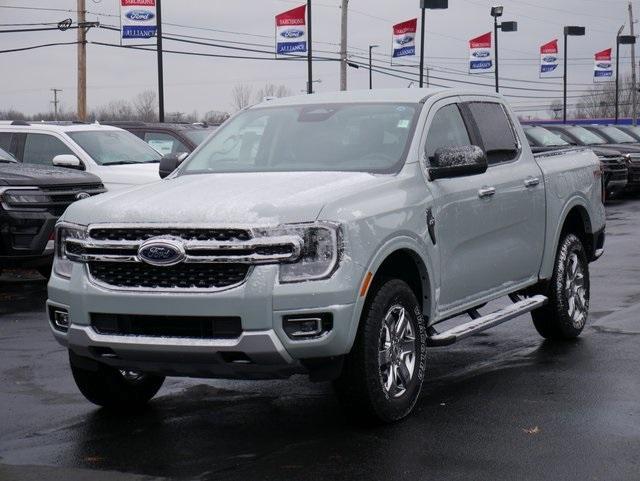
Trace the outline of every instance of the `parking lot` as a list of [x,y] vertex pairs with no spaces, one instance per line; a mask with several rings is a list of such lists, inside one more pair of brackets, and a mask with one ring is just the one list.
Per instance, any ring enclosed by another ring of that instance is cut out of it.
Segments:
[[0,479],[142,479],[169,478],[206,480],[215,479],[530,479],[636,479],[640,470],[640,377],[640,291],[639,274],[640,201],[630,198],[608,204],[606,255],[591,266],[592,298],[590,323],[579,341],[567,343],[544,342],[535,332],[528,315],[449,348],[429,350],[427,382],[414,413],[401,423],[379,428],[361,428],[343,414],[328,384],[311,384],[301,376],[285,381],[243,382],[170,379],[145,412],[106,413],[85,401],[74,385],[67,364],[66,352],[53,341],[44,312],[47,285],[37,274],[22,270],[5,273],[0,279],[0,348],[4,354],[0,372]]

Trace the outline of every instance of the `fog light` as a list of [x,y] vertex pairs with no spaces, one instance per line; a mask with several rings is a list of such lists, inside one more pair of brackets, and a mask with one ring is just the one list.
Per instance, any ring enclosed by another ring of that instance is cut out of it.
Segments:
[[333,326],[332,313],[321,313],[317,314],[313,314],[297,315],[283,316],[283,328],[288,337],[294,340],[298,340],[318,338],[331,330]]
[[64,332],[68,330],[70,322],[69,321],[69,315],[67,310],[58,307],[50,306],[49,309],[49,318],[52,325],[56,330]]

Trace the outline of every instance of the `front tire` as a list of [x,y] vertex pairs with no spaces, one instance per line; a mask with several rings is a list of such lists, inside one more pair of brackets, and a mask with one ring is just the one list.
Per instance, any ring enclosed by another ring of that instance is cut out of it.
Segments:
[[160,376],[118,369],[91,360],[87,363],[78,362],[77,356],[70,352],[70,365],[73,377],[78,388],[87,400],[102,407],[116,409],[136,409],[145,405],[154,397],[161,387],[165,378]]
[[411,412],[420,394],[426,366],[426,327],[417,299],[408,285],[403,280],[391,279],[377,283],[372,287],[363,311],[357,336],[352,351],[347,357],[340,377],[333,384],[339,398],[348,410],[357,417],[368,422],[392,422],[402,419]]
[[584,246],[578,237],[570,233],[562,238],[557,252],[552,279],[546,293],[549,299],[547,305],[532,312],[534,325],[539,334],[545,338],[555,340],[567,340],[577,338],[583,330],[588,317],[590,295],[589,266]]

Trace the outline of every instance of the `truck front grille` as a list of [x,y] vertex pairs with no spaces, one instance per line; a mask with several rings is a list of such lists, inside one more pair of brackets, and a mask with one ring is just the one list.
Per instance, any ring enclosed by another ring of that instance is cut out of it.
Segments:
[[241,319],[237,317],[211,317],[136,315],[97,313],[90,314],[92,328],[99,334],[108,335],[133,336],[162,337],[200,339],[236,339],[242,334]]
[[[80,199],[89,196],[93,196],[105,192],[105,189],[102,184],[87,184],[83,185],[74,185],[52,186],[22,190],[17,188],[14,190],[10,188],[6,190],[6,198],[5,202],[7,210],[36,211],[46,211],[55,216],[60,216],[70,204]],[[31,197],[30,201],[11,200],[18,197],[21,193]]]
[[142,263],[110,262],[90,262],[88,265],[91,276],[100,283],[119,288],[142,289],[224,289],[242,283],[247,276],[250,266],[246,264],[181,264],[169,267],[158,267]]
[[245,241],[251,239],[251,233],[243,229],[218,229],[196,228],[189,229],[181,228],[96,228],[91,230],[91,236],[93,240],[116,241],[143,241],[155,237],[164,236],[177,237],[189,241]]

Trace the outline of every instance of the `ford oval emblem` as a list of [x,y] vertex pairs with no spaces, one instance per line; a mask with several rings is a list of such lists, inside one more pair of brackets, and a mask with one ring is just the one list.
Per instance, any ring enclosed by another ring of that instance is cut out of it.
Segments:
[[299,38],[305,35],[304,31],[296,29],[289,29],[284,31],[280,33],[280,35],[285,38],[292,39]]
[[611,68],[611,64],[609,63],[598,63],[597,66],[598,68],[603,69],[609,69]]
[[557,61],[557,57],[551,56],[547,56],[543,58],[543,61],[546,63],[554,63]]
[[81,200],[86,199],[90,197],[90,194],[89,194],[85,192],[80,192],[75,196],[76,200]]
[[134,21],[148,21],[154,18],[155,16],[153,12],[146,10],[132,10],[124,14],[128,19]]
[[414,37],[413,37],[409,35],[409,36],[402,37],[397,39],[397,43],[400,45],[405,45],[412,42],[414,39]]
[[477,51],[473,53],[473,56],[479,58],[485,58],[489,56],[490,56],[490,52],[484,51]]
[[185,250],[183,244],[178,240],[163,238],[151,238],[142,243],[138,250],[138,258],[142,261],[150,265],[157,266],[172,266],[183,262],[186,256]]

